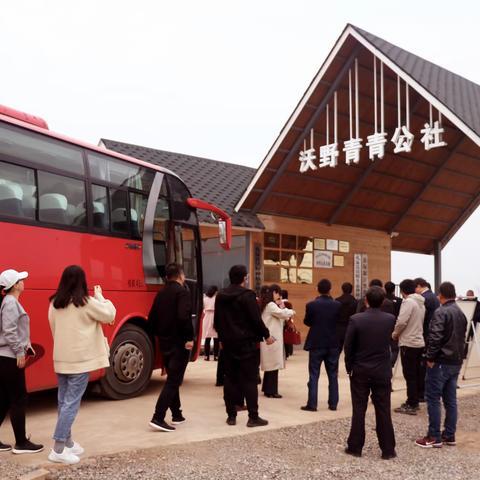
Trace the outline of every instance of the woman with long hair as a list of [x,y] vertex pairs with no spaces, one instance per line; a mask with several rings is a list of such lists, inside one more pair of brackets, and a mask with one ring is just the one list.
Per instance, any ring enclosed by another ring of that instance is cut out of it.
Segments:
[[204,346],[205,360],[209,362],[210,356],[210,346],[211,340],[213,337],[213,350],[214,360],[218,361],[219,347],[218,335],[213,325],[214,315],[215,299],[218,292],[218,287],[214,285],[211,285],[203,297],[204,312],[203,321],[203,334],[205,341]]
[[281,298],[281,288],[277,285],[272,285],[268,287],[262,287],[260,294],[260,307],[262,314],[262,319],[269,330],[272,337],[278,340],[269,346],[264,342],[260,342],[261,364],[261,368],[264,372],[262,390],[265,396],[272,398],[283,398],[278,392],[278,370],[285,368],[285,358],[283,346],[283,334],[284,324],[295,314],[294,310],[286,308],[280,308],[277,303]]
[[27,400],[25,373],[26,360],[27,356],[35,354],[30,342],[30,324],[29,317],[19,301],[20,297],[24,290],[24,280],[28,277],[28,273],[11,269],[3,271],[0,275],[0,406],[0,427],[8,412],[15,437],[15,447],[0,442],[0,451],[12,451],[17,454],[30,453],[36,453],[43,450],[43,445],[33,443],[26,437],[26,423],[25,419]]
[[55,442],[48,459],[53,462],[69,464],[78,463],[84,450],[72,437],[71,428],[79,409],[81,400],[89,381],[89,372],[109,366],[109,352],[107,340],[104,336],[101,324],[113,324],[116,312],[115,308],[109,300],[104,299],[100,285],[94,287],[94,298],[88,295],[87,283],[85,273],[81,267],[72,264],[63,271],[57,291],[51,296],[48,316],[54,341],[53,358],[58,381],[58,419],[53,437]]

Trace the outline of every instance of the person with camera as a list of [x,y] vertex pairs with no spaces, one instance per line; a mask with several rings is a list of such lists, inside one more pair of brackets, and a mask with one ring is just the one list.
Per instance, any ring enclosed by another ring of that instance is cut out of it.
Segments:
[[55,442],[48,458],[51,462],[69,464],[79,463],[79,457],[85,450],[73,440],[71,429],[80,407],[81,400],[89,382],[89,372],[110,366],[108,345],[102,329],[102,324],[113,324],[116,314],[116,310],[112,303],[104,298],[100,286],[94,286],[94,297],[89,296],[85,272],[80,266],[72,265],[64,269],[57,290],[50,298],[48,317],[53,338],[53,363],[58,382],[58,417],[53,438]]
[[30,343],[30,322],[29,317],[19,300],[24,290],[24,280],[28,277],[28,273],[11,269],[3,271],[0,275],[0,333],[0,427],[8,412],[10,415],[10,419],[15,437],[15,447],[0,442],[0,451],[8,451],[12,450],[14,454],[36,453],[43,450],[43,445],[33,443],[26,437],[26,416],[27,395],[25,375],[25,369],[27,357],[36,355]]

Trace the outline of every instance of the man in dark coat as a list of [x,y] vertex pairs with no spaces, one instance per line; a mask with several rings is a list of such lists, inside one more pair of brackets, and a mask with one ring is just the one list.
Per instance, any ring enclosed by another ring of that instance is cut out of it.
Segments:
[[[434,292],[431,291],[429,283],[424,279],[419,277],[414,280],[416,287],[415,293],[420,294],[425,298],[425,311],[424,324],[423,328],[425,344],[427,340],[430,322],[436,309],[440,306],[440,302]],[[418,396],[421,402],[425,402],[425,390],[426,364],[425,359],[423,356],[420,364],[421,372],[421,379],[418,385]]]
[[340,317],[341,304],[330,297],[331,283],[328,279],[321,279],[317,287],[320,296],[306,305],[306,312],[304,322],[310,328],[303,348],[309,352],[309,366],[308,399],[307,404],[301,407],[302,410],[311,411],[317,411],[318,393],[318,383],[321,365],[324,361],[329,383],[328,406],[330,410],[336,410],[339,399],[338,384],[338,372],[339,350],[336,328]]
[[172,263],[166,266],[166,286],[159,291],[154,301],[148,317],[150,325],[159,342],[159,347],[162,354],[164,366],[167,372],[167,378],[163,388],[158,398],[153,417],[149,425],[156,430],[170,432],[176,429],[172,426],[165,421],[166,410],[170,408],[172,415],[172,424],[182,424],[185,420],[182,414],[179,391],[193,346],[194,331],[192,321],[192,312],[190,292],[185,288],[185,275],[183,269],[180,265]]
[[[380,308],[383,312],[387,313],[394,314],[395,310],[393,302],[389,299],[386,296]],[[366,303],[364,298],[362,300],[358,302],[357,309],[357,313],[363,313],[367,308]],[[369,287],[377,286],[383,289],[383,282],[379,279],[372,279],[369,284]]]
[[335,300],[341,303],[341,307],[339,321],[337,324],[337,335],[339,343],[339,348],[340,352],[342,351],[347,327],[350,317],[356,313],[357,305],[358,302],[352,294],[353,289],[353,285],[348,282],[342,283],[342,295]]
[[[429,325],[426,350],[427,373],[426,378],[426,396],[429,422],[427,436],[416,440],[416,445],[425,448],[440,448],[444,444],[453,446],[457,443],[455,438],[457,419],[457,382],[463,362],[463,356],[467,324],[467,319],[457,304],[455,286],[449,282],[443,282],[439,288],[439,300],[441,305],[434,313]],[[445,408],[444,431],[441,430],[441,399]]]
[[218,293],[215,301],[214,325],[221,345],[224,364],[224,398],[228,417],[227,425],[236,425],[238,397],[238,391],[242,392],[245,397],[249,417],[247,427],[267,426],[268,421],[259,417],[258,410],[258,392],[257,383],[260,360],[259,342],[264,341],[269,345],[276,341],[270,334],[262,319],[255,292],[246,288],[247,272],[246,267],[242,265],[237,265],[230,268],[229,275],[231,285]]
[[388,459],[396,457],[394,431],[391,416],[391,382],[392,372],[390,360],[390,340],[395,324],[395,319],[394,315],[382,312],[380,308],[385,296],[383,289],[379,287],[371,287],[366,293],[367,311],[352,316],[348,326],[344,345],[346,370],[350,376],[350,380],[353,414],[350,434],[345,452],[355,456],[361,456],[365,440],[365,415],[370,394],[374,406],[376,419],[376,431],[383,459]]
[[[395,285],[392,281],[387,281],[384,286],[386,294],[386,298],[392,302],[394,310],[393,313],[396,319],[398,317],[403,299],[395,295]],[[391,342],[391,360],[392,368],[394,367],[398,357],[399,349],[398,342],[392,339]]]

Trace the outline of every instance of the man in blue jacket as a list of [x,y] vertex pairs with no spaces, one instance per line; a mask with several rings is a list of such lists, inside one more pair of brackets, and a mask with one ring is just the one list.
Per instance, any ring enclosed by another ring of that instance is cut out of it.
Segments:
[[302,410],[311,411],[317,411],[318,391],[318,383],[321,365],[324,361],[329,383],[328,408],[335,411],[339,400],[338,385],[338,365],[340,352],[336,330],[340,315],[342,304],[330,297],[331,283],[328,279],[321,279],[317,287],[320,296],[306,305],[306,312],[304,322],[310,329],[303,348],[309,352],[309,367],[308,400],[306,405],[301,407]]

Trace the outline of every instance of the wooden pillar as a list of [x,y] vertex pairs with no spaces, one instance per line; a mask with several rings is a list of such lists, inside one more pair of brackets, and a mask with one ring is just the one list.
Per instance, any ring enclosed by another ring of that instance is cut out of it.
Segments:
[[434,284],[435,292],[438,293],[439,287],[441,283],[442,275],[442,261],[441,257],[442,249],[440,242],[436,240],[434,247]]

